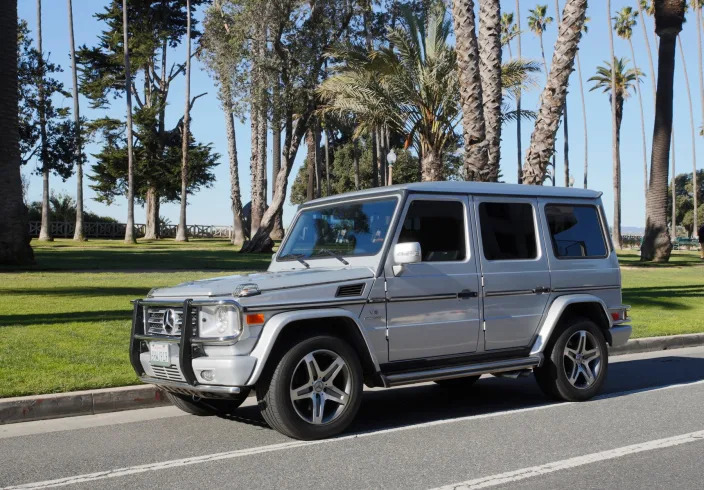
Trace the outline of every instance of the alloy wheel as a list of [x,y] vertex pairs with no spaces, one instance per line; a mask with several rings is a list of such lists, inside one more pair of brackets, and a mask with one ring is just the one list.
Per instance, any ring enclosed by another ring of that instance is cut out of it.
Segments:
[[593,334],[585,330],[579,330],[570,336],[564,348],[564,366],[565,374],[569,383],[576,388],[581,389],[588,389],[595,383],[600,373],[602,362],[602,354],[600,345],[597,342]]

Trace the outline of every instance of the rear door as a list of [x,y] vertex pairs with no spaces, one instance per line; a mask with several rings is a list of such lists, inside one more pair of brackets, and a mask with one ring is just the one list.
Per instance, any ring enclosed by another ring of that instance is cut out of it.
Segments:
[[420,242],[422,257],[421,263],[410,264],[396,277],[393,271],[393,253],[390,249],[385,267],[387,286],[387,317],[390,361],[424,358],[475,352],[477,346],[480,326],[478,293],[480,285],[475,253],[470,246],[469,223],[473,218],[467,196],[412,195],[408,199],[392,243]]
[[492,197],[475,197],[475,205],[480,247],[480,261],[484,284],[484,295],[485,347],[486,351],[525,347],[530,344],[541,320],[548,300],[551,284],[547,258],[541,242],[540,222],[537,218],[538,202],[534,198]]

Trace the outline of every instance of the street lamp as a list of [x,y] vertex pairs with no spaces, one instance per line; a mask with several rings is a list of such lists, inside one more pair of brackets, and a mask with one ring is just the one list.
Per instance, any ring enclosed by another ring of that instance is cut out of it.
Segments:
[[392,178],[393,166],[395,163],[397,159],[397,155],[395,153],[393,149],[391,149],[389,153],[387,155],[386,159],[388,163],[388,185],[392,185]]

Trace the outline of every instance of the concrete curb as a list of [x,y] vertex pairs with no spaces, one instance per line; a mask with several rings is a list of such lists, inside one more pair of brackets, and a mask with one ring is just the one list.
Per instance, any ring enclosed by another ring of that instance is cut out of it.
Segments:
[[[7,424],[72,416],[89,415],[132,409],[147,408],[170,405],[162,391],[151,385],[139,385],[123,387],[43,395],[8,398],[0,398],[0,425]],[[631,339],[624,345],[610,350],[610,355],[619,355],[666,350],[704,345],[704,334],[688,334],[671,336]]]
[[157,407],[169,404],[162,391],[151,385],[140,385],[123,387],[52,394],[7,398],[0,399],[0,424],[6,424],[73,416],[88,415],[132,409]]
[[704,333],[698,333],[696,334],[687,334],[668,336],[632,339],[623,345],[609,350],[611,355],[619,355],[636,353],[649,352],[697,346],[704,345]]

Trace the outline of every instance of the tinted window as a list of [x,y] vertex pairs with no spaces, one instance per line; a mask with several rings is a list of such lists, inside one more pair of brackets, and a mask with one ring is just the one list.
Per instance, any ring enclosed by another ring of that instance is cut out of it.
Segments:
[[557,205],[550,204],[545,207],[547,219],[551,235],[555,255],[560,258],[573,257],[606,257],[607,252],[601,225],[598,216],[596,207],[592,206]]
[[527,203],[505,203],[485,202],[479,204],[479,211],[481,232],[484,255],[487,260],[510,260],[533,259],[537,257],[535,229],[533,207]]
[[347,257],[373,255],[380,251],[387,233],[397,202],[396,198],[384,200],[370,201],[358,203],[343,203],[302,211],[278,256],[278,260],[293,260],[297,258],[330,258],[331,252]]
[[465,217],[462,203],[457,201],[428,201],[416,200],[411,203],[405,218],[397,243],[412,242],[420,242],[423,262],[440,261],[460,261],[466,258],[465,237]]

